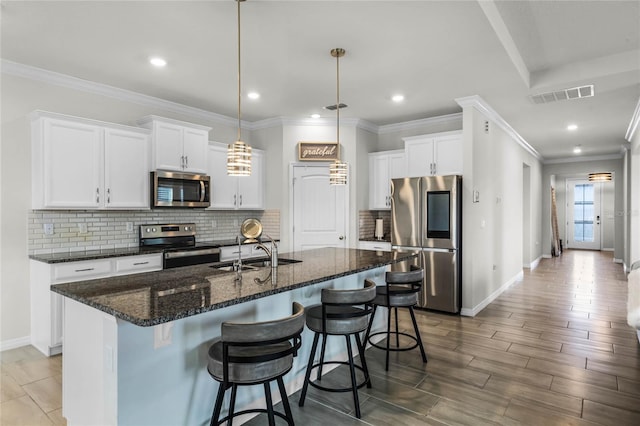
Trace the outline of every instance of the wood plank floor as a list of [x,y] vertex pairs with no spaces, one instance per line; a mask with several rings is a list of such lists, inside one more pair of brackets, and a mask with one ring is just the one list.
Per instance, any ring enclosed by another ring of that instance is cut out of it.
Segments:
[[[526,270],[522,281],[515,284],[474,318],[454,316],[421,311],[416,315],[430,361],[423,365],[418,350],[392,354],[389,372],[384,371],[384,352],[373,348],[366,350],[367,361],[372,374],[373,388],[360,390],[362,420],[354,418],[351,394],[331,394],[310,388],[305,407],[298,408],[299,392],[289,397],[297,424],[306,425],[496,425],[640,425],[640,351],[635,331],[626,324],[627,281],[621,265],[613,263],[611,252],[568,250],[560,258],[544,259],[534,271]],[[322,382],[347,384],[348,373],[342,366],[327,374]],[[401,316],[401,328],[411,329],[409,316]],[[251,420],[250,425],[265,425],[265,417]]]
[[[297,425],[481,425],[490,424],[517,425],[640,425],[640,351],[635,331],[626,324],[626,305],[627,283],[621,265],[613,263],[611,252],[567,251],[560,258],[544,259],[534,271],[525,271],[523,280],[515,284],[474,318],[462,317],[419,311],[417,317],[430,362],[423,364],[418,351],[392,354],[389,372],[384,371],[384,351],[370,348],[365,355],[372,374],[373,388],[360,390],[362,420],[354,418],[351,394],[331,394],[310,388],[304,408],[297,407],[299,392],[289,397]],[[0,425],[66,424],[60,414],[60,357],[45,358],[30,346],[0,353],[2,372],[0,411]],[[325,383],[345,383],[345,371],[341,366],[322,378]],[[266,425],[265,417],[260,416],[250,420],[249,425]],[[411,324],[406,315],[400,317],[401,328],[410,329]]]

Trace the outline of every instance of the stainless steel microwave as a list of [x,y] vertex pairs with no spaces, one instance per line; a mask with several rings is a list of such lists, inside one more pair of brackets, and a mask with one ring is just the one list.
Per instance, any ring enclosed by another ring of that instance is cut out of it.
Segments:
[[210,177],[206,175],[166,171],[155,171],[151,173],[151,208],[171,208],[175,207],[184,208],[205,208],[210,206]]

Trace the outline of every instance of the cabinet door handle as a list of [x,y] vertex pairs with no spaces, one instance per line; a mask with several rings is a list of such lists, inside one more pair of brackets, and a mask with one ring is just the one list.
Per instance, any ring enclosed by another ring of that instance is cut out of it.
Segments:
[[185,168],[188,168],[188,156],[186,156],[184,157],[185,161]]
[[87,268],[83,269],[76,269],[75,272],[85,272],[94,270],[96,268]]
[[339,239],[340,240],[344,240],[345,237],[344,236],[340,236]]
[[185,167],[184,156],[181,156],[181,164],[180,166],[183,170]]
[[242,206],[242,195],[240,195],[239,198],[239,205]]
[[107,204],[110,204],[110,188],[108,188],[107,191]]
[[149,263],[150,262],[147,261],[143,262],[136,262],[132,265],[136,266],[141,265],[145,265]]
[[233,205],[236,206],[237,204],[237,196],[238,195],[234,194],[234,198]]
[[96,188],[96,203],[99,203],[100,201],[99,188]]

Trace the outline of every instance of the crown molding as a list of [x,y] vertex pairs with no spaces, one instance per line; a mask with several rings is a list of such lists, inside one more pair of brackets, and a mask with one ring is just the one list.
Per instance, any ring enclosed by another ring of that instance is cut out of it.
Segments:
[[454,99],[462,108],[472,106],[484,114],[493,122],[505,131],[517,143],[526,151],[542,162],[544,162],[543,157],[521,136],[490,106],[478,95],[477,95],[467,97],[459,98]]
[[[43,69],[2,59],[1,68],[2,73],[81,91],[149,107],[161,109],[175,113],[199,118],[214,123],[233,127],[237,125],[237,120],[223,115],[150,96],[104,84],[98,83]],[[242,122],[242,128],[246,127],[248,123]]]
[[546,165],[549,164],[575,163],[595,161],[614,160],[622,159],[623,155],[622,153],[620,154],[615,154],[595,156],[568,157],[553,159],[549,159],[542,162]]
[[635,133],[640,122],[640,97],[639,99],[629,124],[625,137],[627,141],[631,142]]
[[420,127],[431,126],[439,124],[455,122],[459,122],[461,129],[462,127],[462,113],[455,113],[446,115],[415,120],[387,125],[379,126],[377,133],[380,134],[385,134],[404,131]]

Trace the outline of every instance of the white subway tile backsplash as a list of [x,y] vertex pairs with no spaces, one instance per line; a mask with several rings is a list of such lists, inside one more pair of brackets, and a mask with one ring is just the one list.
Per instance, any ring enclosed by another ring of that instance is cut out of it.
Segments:
[[[264,233],[274,238],[280,238],[280,210],[252,211],[216,211],[194,210],[176,211],[172,210],[138,211],[39,211],[30,211],[28,219],[28,241],[30,254],[43,254],[55,252],[84,251],[138,246],[139,225],[170,223],[196,223],[197,240],[201,242],[232,239],[239,234],[239,225],[245,219],[254,217],[259,219],[263,224]],[[54,235],[45,235],[43,229],[44,223],[54,223]],[[80,224],[87,224],[87,232],[80,234]],[[127,222],[133,223],[133,232],[125,230]],[[211,225],[215,221],[216,226]]]

